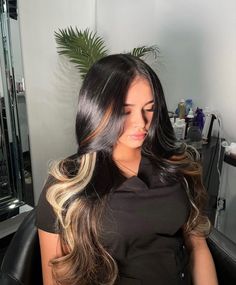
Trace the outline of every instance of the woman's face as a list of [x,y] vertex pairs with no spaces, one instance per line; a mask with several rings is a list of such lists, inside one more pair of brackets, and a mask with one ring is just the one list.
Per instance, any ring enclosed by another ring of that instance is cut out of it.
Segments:
[[119,138],[117,144],[121,144],[126,147],[133,148],[133,149],[141,147],[144,141],[150,126],[152,120],[154,109],[154,101],[151,87],[147,79],[137,76],[132,83],[127,93],[124,108],[124,113],[125,119],[123,133]]

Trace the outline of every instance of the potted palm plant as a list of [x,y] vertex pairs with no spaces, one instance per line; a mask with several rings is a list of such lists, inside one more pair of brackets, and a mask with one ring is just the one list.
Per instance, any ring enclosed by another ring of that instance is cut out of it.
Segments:
[[[94,62],[105,56],[110,53],[106,47],[104,39],[95,32],[88,29],[80,30],[77,28],[74,29],[71,27],[64,29],[59,29],[59,31],[55,33],[55,37],[58,48],[58,53],[61,55],[65,55],[70,61],[70,62],[74,63],[79,70],[79,71],[83,80],[87,72]],[[132,49],[129,53],[135,56],[139,57],[143,57],[151,53],[156,58],[159,53],[159,49],[154,45],[152,46],[140,46]]]

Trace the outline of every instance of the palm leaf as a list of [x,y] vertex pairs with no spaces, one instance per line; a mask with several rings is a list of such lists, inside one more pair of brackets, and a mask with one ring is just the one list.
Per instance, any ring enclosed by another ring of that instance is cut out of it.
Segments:
[[149,46],[151,47],[146,46],[142,46],[135,48],[130,52],[129,53],[135,56],[141,58],[139,57],[143,57],[151,53],[152,54],[153,54],[156,59],[159,54],[159,52],[160,52],[158,47],[154,45],[155,46]]
[[[59,54],[64,55],[69,58],[70,61],[76,65],[79,70],[80,74],[83,79],[94,62],[109,54],[105,46],[105,43],[102,37],[98,36],[95,32],[93,32],[88,29],[82,31],[75,28],[70,27],[66,29],[59,29],[59,31],[55,33],[55,37]],[[159,54],[159,50],[157,46],[141,46],[136,48],[135,48],[129,53],[137,57],[143,57],[149,54],[153,54],[156,59]]]
[[58,46],[58,53],[67,56],[72,63],[74,63],[79,70],[82,78],[84,78],[89,69],[93,64],[95,62],[99,59],[107,55],[108,52],[105,46],[104,40],[95,33],[87,29],[83,31],[79,30],[76,27],[75,30],[71,27],[65,29],[59,29],[59,32],[55,32],[55,36],[56,42]]

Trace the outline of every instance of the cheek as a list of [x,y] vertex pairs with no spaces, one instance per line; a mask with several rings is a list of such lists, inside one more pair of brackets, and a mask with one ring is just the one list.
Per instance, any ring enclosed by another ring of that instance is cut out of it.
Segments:
[[147,126],[149,127],[152,121],[153,117],[153,113],[149,113],[149,115],[148,113],[146,117],[147,121]]
[[122,134],[126,132],[131,128],[131,124],[129,118],[126,118],[125,122],[124,120],[123,130]]

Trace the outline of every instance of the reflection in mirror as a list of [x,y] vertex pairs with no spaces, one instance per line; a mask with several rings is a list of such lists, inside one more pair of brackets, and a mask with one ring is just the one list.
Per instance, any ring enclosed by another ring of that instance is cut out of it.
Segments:
[[24,79],[22,63],[19,24],[17,10],[17,0],[11,1],[0,0],[0,63],[1,67],[0,74],[0,221],[10,217],[19,213],[24,205],[34,206],[30,156],[30,152],[27,117],[24,84]]

